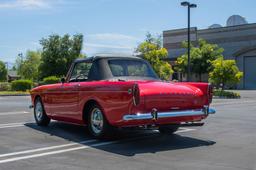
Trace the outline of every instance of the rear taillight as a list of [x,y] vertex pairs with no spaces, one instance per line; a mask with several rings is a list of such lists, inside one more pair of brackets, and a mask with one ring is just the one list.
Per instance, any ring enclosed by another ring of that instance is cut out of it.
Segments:
[[133,89],[133,103],[135,106],[139,105],[140,101],[140,93],[138,84],[134,84]]
[[213,93],[213,86],[210,84],[208,84],[208,95],[209,103],[213,102],[212,101]]

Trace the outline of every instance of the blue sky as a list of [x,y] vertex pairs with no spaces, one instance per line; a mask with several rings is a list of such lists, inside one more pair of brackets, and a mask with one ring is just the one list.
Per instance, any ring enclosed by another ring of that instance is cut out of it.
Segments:
[[[180,6],[181,0],[0,0],[0,60],[7,62],[14,63],[16,57],[18,53],[24,53],[28,50],[35,50],[40,49],[39,39],[54,33],[62,35],[68,33],[72,35],[76,33],[82,33],[84,37],[83,53],[90,55],[102,52],[111,52],[132,53],[135,47],[144,39],[146,32],[150,32],[154,34],[161,34],[163,30],[174,29],[186,27],[187,21],[187,12],[185,8]],[[256,15],[255,10],[256,4],[256,0],[190,0],[199,6],[191,11],[191,26],[196,26],[199,28],[206,28],[213,23],[217,23],[225,26],[227,18],[235,13],[245,17],[250,24],[256,22]]]

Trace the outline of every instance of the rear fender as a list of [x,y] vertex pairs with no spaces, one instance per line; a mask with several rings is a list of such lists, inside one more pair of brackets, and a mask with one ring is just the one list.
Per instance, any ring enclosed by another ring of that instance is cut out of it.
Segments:
[[210,83],[194,82],[180,82],[177,84],[180,84],[192,86],[198,88],[200,91],[201,89],[201,91],[206,98],[206,100],[204,104],[207,105],[208,105],[212,102],[213,92],[212,85]]

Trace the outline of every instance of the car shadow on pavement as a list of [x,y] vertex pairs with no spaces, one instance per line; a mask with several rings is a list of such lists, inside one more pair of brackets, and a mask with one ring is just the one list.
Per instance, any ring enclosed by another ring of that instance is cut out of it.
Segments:
[[[155,153],[157,152],[192,148],[196,147],[200,147],[214,145],[216,142],[209,140],[198,139],[193,137],[188,137],[183,134],[163,135],[158,132],[154,131],[148,131],[134,130],[130,131],[126,130],[115,133],[115,137],[111,139],[112,143],[108,145],[96,146],[91,145],[91,147],[108,152],[125,156],[133,156],[137,154],[148,153]],[[79,142],[88,140],[92,139],[86,127],[85,126],[81,126],[59,122],[53,122],[47,127],[40,127],[33,123],[29,123],[25,124],[25,126],[44,133],[48,134],[52,136],[56,136],[72,142]],[[101,140],[97,142],[102,142]]]
[[190,137],[187,137],[180,134],[167,135],[163,135],[159,133],[156,133],[149,136],[143,137],[141,139],[125,143],[126,144],[120,143],[118,143],[112,146],[105,146],[97,147],[97,149],[100,149],[109,152],[126,156],[133,156],[137,154],[150,153],[155,153],[165,151],[177,150],[182,149],[190,149],[190,148],[206,146],[214,145],[217,142],[207,140],[203,140]]

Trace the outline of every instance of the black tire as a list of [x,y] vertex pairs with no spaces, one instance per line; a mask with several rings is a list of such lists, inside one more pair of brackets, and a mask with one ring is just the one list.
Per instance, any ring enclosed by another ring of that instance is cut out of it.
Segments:
[[[107,139],[111,137],[114,133],[114,127],[110,125],[105,117],[105,116],[100,106],[96,104],[93,104],[90,108],[89,110],[87,122],[88,122],[88,129],[91,135],[94,137],[98,139]],[[96,121],[97,121],[101,122],[97,125]],[[94,120],[97,119],[99,120]],[[94,119],[93,117],[94,115]]]
[[[40,97],[37,97],[34,103],[34,117],[36,122],[38,126],[48,126],[48,125],[50,122],[50,118],[46,115],[43,103]],[[42,113],[39,113],[40,112]]]
[[172,124],[168,125],[163,125],[159,127],[159,132],[163,134],[173,134],[174,133],[179,129],[180,125],[178,124]]

